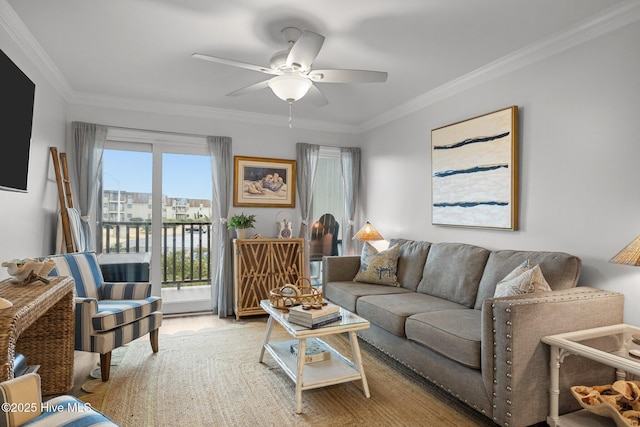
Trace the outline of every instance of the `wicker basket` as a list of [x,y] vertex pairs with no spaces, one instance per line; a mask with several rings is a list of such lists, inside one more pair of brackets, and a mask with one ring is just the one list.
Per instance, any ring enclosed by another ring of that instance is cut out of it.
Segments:
[[302,277],[297,280],[295,284],[286,284],[270,291],[270,301],[271,305],[279,309],[285,310],[289,307],[300,305],[304,305],[321,304],[323,299],[322,292],[311,286],[311,280],[305,277]]

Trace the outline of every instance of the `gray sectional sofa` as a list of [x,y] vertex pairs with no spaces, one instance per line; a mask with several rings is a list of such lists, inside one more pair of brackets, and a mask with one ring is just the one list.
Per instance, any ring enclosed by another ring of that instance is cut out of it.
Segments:
[[[360,337],[402,363],[500,425],[509,426],[529,426],[546,420],[549,408],[549,348],[539,340],[544,336],[623,322],[623,294],[586,287],[576,287],[581,269],[581,259],[565,253],[504,250],[489,250],[478,246],[456,243],[433,243],[395,238],[389,245],[400,245],[397,267],[398,287],[352,281],[360,268],[360,256],[343,256],[325,257],[323,264],[323,293],[327,299],[369,320],[372,328],[358,333]],[[568,388],[578,384],[603,384],[614,380],[614,370],[576,356],[564,358],[561,370],[560,413],[579,409]],[[496,284],[526,260],[539,267],[552,290],[494,299]]]

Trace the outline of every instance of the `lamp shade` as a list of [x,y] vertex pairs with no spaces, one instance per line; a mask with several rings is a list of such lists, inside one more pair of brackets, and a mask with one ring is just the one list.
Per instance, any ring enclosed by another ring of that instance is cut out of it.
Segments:
[[363,226],[354,236],[352,240],[371,241],[380,240],[384,240],[380,233],[373,227],[371,223],[367,221]]
[[640,266],[640,236],[638,236],[610,260],[610,262],[635,266]]
[[309,79],[298,75],[288,74],[282,74],[284,75],[277,76],[269,80],[267,84],[272,90],[276,96],[285,101],[290,102],[296,101],[304,97],[310,88],[312,83]]

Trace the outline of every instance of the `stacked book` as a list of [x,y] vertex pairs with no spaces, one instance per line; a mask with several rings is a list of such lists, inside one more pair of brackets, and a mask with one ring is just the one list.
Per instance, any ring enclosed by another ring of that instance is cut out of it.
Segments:
[[[323,343],[315,339],[310,339],[306,341],[305,363],[312,363],[327,360],[331,358],[331,353],[328,347]],[[290,344],[290,350],[291,354],[298,356],[298,342]]]
[[339,306],[329,303],[319,308],[311,308],[307,309],[302,306],[289,307],[288,321],[309,328],[314,329],[342,319],[342,318]]

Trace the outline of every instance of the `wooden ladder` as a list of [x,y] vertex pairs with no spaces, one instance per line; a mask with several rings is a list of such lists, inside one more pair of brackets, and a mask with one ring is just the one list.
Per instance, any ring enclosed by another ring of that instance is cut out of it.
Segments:
[[[70,224],[67,208],[73,208],[73,202],[70,183],[69,179],[66,153],[60,153],[58,156],[58,151],[56,147],[50,147],[50,150],[53,161],[55,171],[61,214],[62,223],[67,253],[71,253],[74,252],[73,243],[71,235]],[[60,168],[62,165],[62,175]]]

